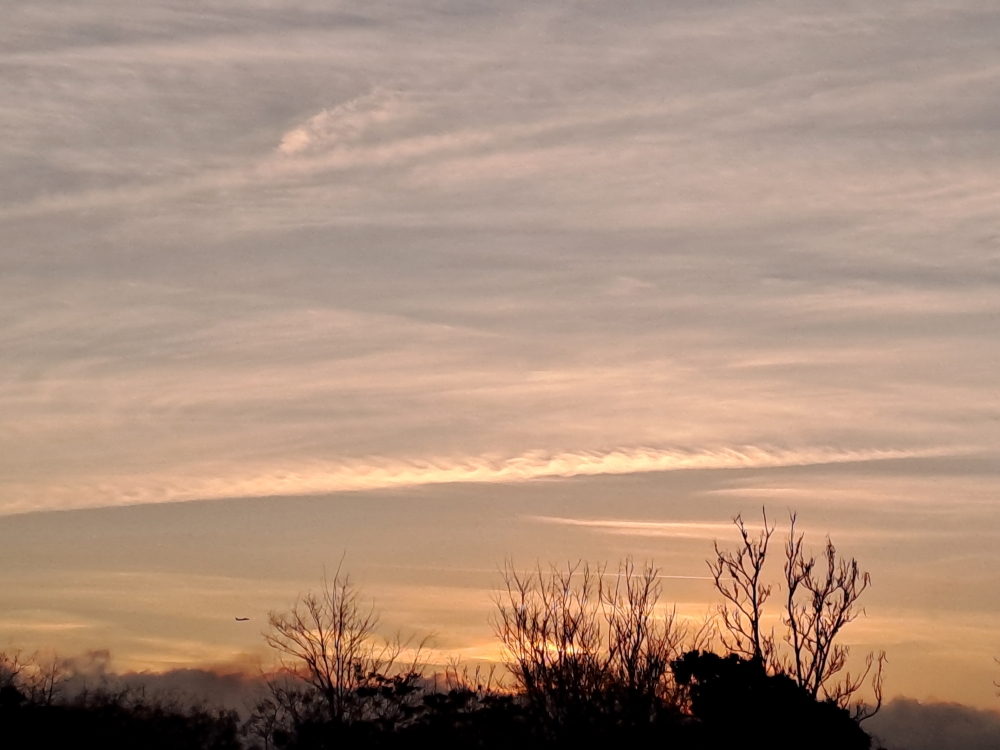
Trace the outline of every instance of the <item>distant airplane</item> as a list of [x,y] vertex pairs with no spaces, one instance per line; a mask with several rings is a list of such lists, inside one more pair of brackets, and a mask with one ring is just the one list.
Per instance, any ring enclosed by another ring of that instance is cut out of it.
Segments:
[[250,618],[248,617],[235,617],[236,622],[245,622],[250,620]]

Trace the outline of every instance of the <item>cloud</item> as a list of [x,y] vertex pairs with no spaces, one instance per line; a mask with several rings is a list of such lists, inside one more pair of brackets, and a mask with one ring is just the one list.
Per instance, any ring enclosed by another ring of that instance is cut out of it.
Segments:
[[710,539],[733,535],[733,523],[643,521],[614,519],[580,519],[544,516],[532,516],[530,520],[543,523],[590,528],[615,534],[673,538]]
[[1000,713],[992,710],[982,710],[954,703],[919,702],[914,700],[899,698],[888,703],[881,712],[867,722],[865,728],[883,741],[889,750],[992,750],[1000,740]]
[[[541,523],[592,529],[596,531],[622,536],[716,540],[721,537],[735,537],[737,532],[732,522],[665,521],[605,518],[579,518],[544,516],[530,516],[529,520]],[[956,532],[935,529],[913,528],[905,530],[876,527],[866,528],[848,527],[834,528],[796,523],[796,530],[816,541],[828,536],[840,542],[846,539],[854,543],[861,541],[874,542],[885,542],[891,540],[910,540],[940,536],[956,536]],[[780,489],[731,493],[740,497],[760,498],[759,503],[782,502],[786,499]],[[760,521],[750,518],[747,523],[751,529]],[[815,493],[827,500],[827,496],[820,488]],[[725,494],[717,489],[704,494]],[[779,523],[784,523],[788,519],[779,517]],[[796,493],[796,499],[801,498],[801,494]]]
[[[605,451],[550,453],[538,451],[515,456],[441,457],[407,460],[375,457],[356,461],[298,463],[260,471],[209,464],[186,476],[175,471],[170,475],[107,476],[95,484],[79,483],[64,489],[50,487],[39,491],[30,487],[11,486],[10,496],[18,499],[0,506],[6,513],[61,508],[240,497],[295,496],[449,483],[515,482],[546,478],[607,475],[699,469],[767,468],[889,460],[926,455],[939,455],[939,451],[920,452],[891,449],[848,450],[829,448],[784,449],[753,446],[699,450],[652,448],[621,448]],[[651,535],[671,535],[669,525],[645,530]],[[565,523],[609,527],[606,522],[569,521]],[[637,522],[628,526],[635,534],[647,527]]]
[[260,697],[266,689],[259,665],[254,659],[243,663],[235,661],[215,667],[168,669],[164,671],[114,671],[112,653],[105,648],[58,660],[64,669],[64,680],[61,686],[61,697],[72,698],[85,690],[89,691],[104,688],[114,691],[125,689],[139,690],[152,699],[174,700],[193,705],[206,705],[238,711],[246,715],[254,701]]
[[287,132],[282,136],[278,151],[284,155],[291,156],[318,149],[330,149],[353,145],[365,138],[374,130],[392,123],[405,115],[406,107],[398,94],[376,90],[330,109],[325,109],[312,117],[303,125]]

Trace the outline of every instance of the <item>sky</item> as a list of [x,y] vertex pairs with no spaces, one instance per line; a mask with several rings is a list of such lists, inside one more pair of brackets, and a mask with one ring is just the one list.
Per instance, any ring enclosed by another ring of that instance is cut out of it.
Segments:
[[994,654],[1000,653],[1000,180],[1000,10],[986,0],[851,2],[448,2],[69,2],[3,0],[0,28],[0,560],[0,641],[74,652],[108,647],[122,670],[242,663],[258,654],[266,611],[287,606],[341,559],[381,606],[386,624],[432,633],[443,652],[490,658],[489,595],[505,556],[521,562],[654,557],[663,567],[665,594],[693,617],[713,602],[704,564],[714,539],[732,541],[731,516],[796,511],[813,542],[827,534],[874,575],[866,612],[847,637],[857,651],[887,649],[889,693],[996,707]]

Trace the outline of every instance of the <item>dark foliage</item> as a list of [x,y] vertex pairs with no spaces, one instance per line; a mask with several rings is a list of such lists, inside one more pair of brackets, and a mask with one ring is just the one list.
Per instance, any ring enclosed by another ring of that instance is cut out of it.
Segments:
[[644,724],[617,723],[596,707],[590,717],[582,716],[579,722],[553,726],[546,716],[540,716],[530,704],[513,696],[494,696],[484,699],[458,691],[425,696],[420,716],[410,724],[392,729],[370,722],[348,724],[341,722],[306,722],[287,733],[276,733],[274,746],[286,750],[327,750],[350,747],[406,748],[432,746],[464,748],[515,748],[522,750],[537,748],[576,748],[600,745],[628,746],[668,740],[668,746],[683,748],[696,746],[680,741],[683,734],[694,736],[692,730],[672,715],[666,720],[647,719]]
[[106,750],[234,750],[240,748],[238,715],[227,712],[212,712],[194,707],[184,707],[146,699],[126,693],[99,693],[82,696],[73,702],[48,704],[30,700],[14,686],[0,687],[0,729],[3,747],[12,749],[29,748],[41,750],[90,747]]
[[733,653],[725,657],[709,652],[690,652],[673,665],[678,684],[688,687],[691,713],[701,726],[703,742],[709,747],[747,747],[748,737],[756,737],[761,746],[776,750],[796,750],[803,747],[818,750],[869,750],[872,741],[847,711],[832,700],[817,700],[788,675],[769,675],[760,660],[743,658]]
[[871,750],[871,740],[847,711],[832,701],[818,701],[788,676],[768,674],[760,662],[733,655],[722,657],[714,653],[691,651],[672,664],[676,682],[687,692],[688,712],[661,701],[651,708],[644,699],[639,710],[622,694],[611,690],[589,696],[589,704],[571,722],[557,721],[521,695],[483,695],[471,690],[456,689],[445,693],[425,694],[406,723],[392,726],[374,721],[353,722],[309,719],[274,735],[273,746],[282,750],[333,750],[337,748],[404,748],[430,746],[465,748],[567,748],[656,746],[678,750],[712,750],[734,748],[780,750]]

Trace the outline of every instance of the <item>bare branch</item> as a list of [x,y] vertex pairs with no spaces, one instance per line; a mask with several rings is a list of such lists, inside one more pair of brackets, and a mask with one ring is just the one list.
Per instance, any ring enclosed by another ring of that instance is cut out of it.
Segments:
[[[821,560],[806,555],[803,547],[804,535],[795,533],[796,516],[791,514],[789,535],[786,544],[785,579],[787,595],[783,623],[787,629],[785,638],[792,650],[790,671],[797,682],[815,698],[833,700],[844,707],[865,681],[875,659],[873,653],[868,656],[868,670],[861,676],[853,679],[849,673],[839,684],[833,680],[846,666],[850,652],[849,647],[835,643],[843,628],[865,612],[857,602],[871,584],[870,574],[861,570],[856,559],[839,557],[832,541],[828,536]],[[880,675],[884,659],[880,657],[878,661]]]
[[751,536],[740,514],[733,520],[741,536],[741,544],[735,552],[723,550],[715,543],[716,559],[708,562],[716,589],[724,599],[717,612],[721,623],[720,637],[724,646],[731,652],[767,665],[774,655],[774,638],[762,632],[763,609],[772,592],[772,586],[763,582],[762,575],[770,540],[776,527],[768,525],[766,512],[764,508],[762,530],[757,536]]

